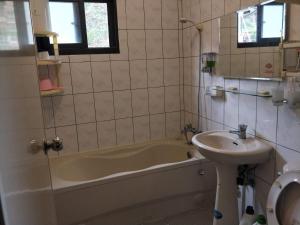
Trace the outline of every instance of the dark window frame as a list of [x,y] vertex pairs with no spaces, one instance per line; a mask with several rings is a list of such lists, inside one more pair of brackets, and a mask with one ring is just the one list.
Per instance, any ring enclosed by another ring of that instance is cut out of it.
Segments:
[[[287,37],[287,7],[285,3],[271,2],[270,3],[258,5],[256,6],[257,8],[257,40],[256,42],[246,43],[239,43],[237,40],[237,48],[243,48],[262,47],[270,47],[277,46],[281,43],[281,38],[263,38],[261,37],[262,33],[263,13],[263,8],[264,6],[275,5],[283,5],[284,7],[284,15],[285,17],[283,23],[285,31],[285,35],[284,39],[288,38]],[[237,37],[238,35],[239,23],[239,19],[237,15]]]
[[[59,54],[62,55],[90,54],[101,54],[120,53],[119,46],[118,25],[116,0],[49,0],[49,2],[74,2],[78,4],[79,17],[81,37],[82,43],[66,44],[59,44]],[[85,2],[100,3],[105,3],[107,4],[109,35],[110,47],[102,48],[89,48],[88,45],[87,36],[86,23],[84,5]],[[53,54],[53,48],[51,53]]]

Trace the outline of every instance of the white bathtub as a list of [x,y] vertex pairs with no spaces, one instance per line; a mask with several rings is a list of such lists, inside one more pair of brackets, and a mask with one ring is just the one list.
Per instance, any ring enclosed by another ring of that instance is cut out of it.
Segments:
[[[182,141],[167,140],[162,142],[156,142],[139,145],[120,147],[101,152],[100,150],[85,153],[81,153],[60,157],[50,159],[51,174],[58,221],[58,225],[88,224],[87,221],[105,214],[128,207],[144,204],[148,202],[169,198],[190,193],[195,193],[211,191],[215,189],[215,170],[213,166],[191,146],[187,145]],[[189,151],[194,157],[190,159],[186,156]]]

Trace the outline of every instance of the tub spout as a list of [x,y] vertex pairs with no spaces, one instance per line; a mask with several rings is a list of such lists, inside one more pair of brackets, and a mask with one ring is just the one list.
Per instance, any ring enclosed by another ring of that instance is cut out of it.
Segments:
[[186,142],[188,145],[192,145],[192,142],[188,135],[188,133],[192,133],[192,135],[194,135],[202,132],[199,131],[195,128],[193,128],[192,124],[186,124],[183,129],[182,132],[182,134],[184,134],[186,141]]

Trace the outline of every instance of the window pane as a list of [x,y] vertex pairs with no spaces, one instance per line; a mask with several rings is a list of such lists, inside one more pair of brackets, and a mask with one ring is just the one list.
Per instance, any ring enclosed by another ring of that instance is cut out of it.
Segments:
[[85,6],[86,26],[87,31],[88,47],[91,48],[97,48],[110,47],[109,38],[108,17],[107,4],[105,3],[93,3],[87,2],[83,5]]
[[238,42],[241,43],[249,43],[256,42],[257,40],[257,7],[251,7],[244,10],[242,10],[238,12]]
[[52,31],[57,33],[59,34],[58,38],[58,42],[62,44],[62,43],[66,44],[71,43],[81,43],[81,34],[79,16],[78,4],[77,3],[65,2],[50,2],[49,6],[50,10],[51,23]]
[[262,29],[262,38],[280,38],[282,35],[283,26],[284,6],[282,5],[267,5],[263,6],[263,17],[262,22],[263,20]]
[[1,27],[0,32],[0,50],[18,50],[20,46],[19,47],[18,34],[16,24],[16,20],[14,10],[14,2],[12,1],[0,1],[0,23]]

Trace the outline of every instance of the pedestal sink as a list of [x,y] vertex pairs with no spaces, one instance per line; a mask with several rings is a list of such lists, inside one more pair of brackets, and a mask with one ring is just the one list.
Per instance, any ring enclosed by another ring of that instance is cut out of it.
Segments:
[[195,135],[192,140],[193,144],[197,147],[201,154],[216,164],[218,178],[215,211],[214,225],[239,225],[238,215],[237,192],[237,186],[236,182],[238,165],[253,164],[259,164],[267,161],[270,157],[271,151],[274,149],[269,145],[262,142],[259,139],[251,137],[244,139],[239,139],[237,135],[229,133],[228,131],[209,131],[211,132],[206,132]]

